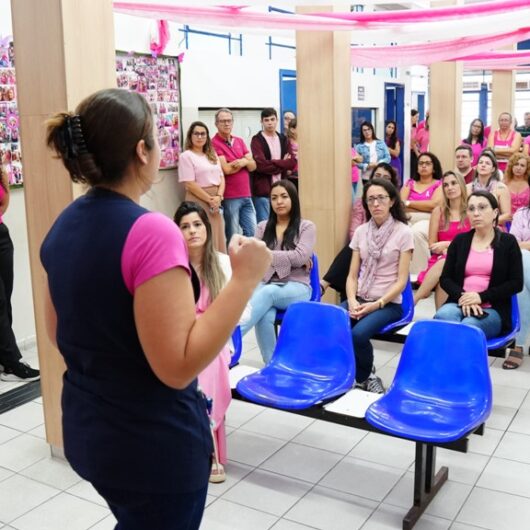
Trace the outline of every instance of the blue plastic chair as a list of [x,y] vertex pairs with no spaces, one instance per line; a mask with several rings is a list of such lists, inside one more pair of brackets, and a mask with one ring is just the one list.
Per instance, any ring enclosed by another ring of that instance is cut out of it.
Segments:
[[409,279],[405,288],[402,294],[402,299],[403,315],[401,319],[397,321],[387,324],[378,334],[384,334],[392,331],[396,331],[407,325],[412,322],[414,315],[414,300],[412,287],[411,283]]
[[493,350],[503,348],[507,346],[510,342],[514,340],[516,335],[520,330],[520,317],[517,299],[517,295],[512,295],[512,310],[511,314],[512,324],[512,329],[506,334],[495,338],[487,339],[487,346],[488,350]]
[[295,302],[287,309],[274,354],[269,364],[259,371],[240,380],[236,390],[245,398],[256,403],[283,409],[303,409],[345,393],[351,389],[355,380],[355,362],[348,313],[338,306],[313,302]]
[[[310,272],[310,284],[312,291],[310,301],[315,302],[320,302],[321,298],[320,282],[318,260],[317,256],[313,253],[311,258],[313,264],[312,268]],[[282,322],[285,315],[286,310],[277,309],[276,313],[275,324],[276,335],[277,333],[277,328]]]
[[235,329],[231,337],[234,350],[232,353],[229,368],[231,368],[239,363],[240,358],[242,353],[242,338],[240,326],[238,325]]
[[485,422],[492,409],[492,387],[487,357],[486,339],[482,331],[476,328],[458,323],[433,320],[416,322],[407,337],[395,377],[386,395],[369,407],[366,413],[366,420],[372,425],[385,432],[401,437],[427,443],[443,443],[458,440]]

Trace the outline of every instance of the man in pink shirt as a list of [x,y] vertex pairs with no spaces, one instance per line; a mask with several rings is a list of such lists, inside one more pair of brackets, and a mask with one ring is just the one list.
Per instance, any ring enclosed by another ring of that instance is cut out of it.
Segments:
[[287,172],[293,170],[297,163],[296,158],[292,156],[291,146],[289,141],[285,135],[277,132],[278,118],[276,110],[272,108],[265,108],[261,113],[261,119],[262,131],[256,134],[251,141],[251,149],[257,168],[251,175],[252,191],[252,198],[255,207],[258,223],[269,218],[270,209],[269,196],[272,183],[283,178],[287,178]]
[[233,114],[228,108],[220,108],[215,115],[215,124],[218,131],[212,139],[212,144],[219,158],[225,177],[225,188],[223,201],[226,237],[228,243],[234,233],[238,233],[240,228],[244,236],[253,237],[256,229],[256,212],[251,197],[249,172],[256,170],[256,164],[242,138],[232,136],[233,122]]

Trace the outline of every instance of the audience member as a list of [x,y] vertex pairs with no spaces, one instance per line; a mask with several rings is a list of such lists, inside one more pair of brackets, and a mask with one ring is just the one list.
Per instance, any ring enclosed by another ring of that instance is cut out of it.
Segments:
[[410,141],[410,175],[414,175],[417,170],[416,138],[418,129],[419,113],[417,109],[411,109],[411,118]]
[[511,206],[511,211],[512,217],[516,211],[522,207],[527,207],[530,200],[530,158],[522,153],[515,153],[510,159],[504,177],[504,181],[510,194]]
[[524,115],[524,121],[522,126],[516,127],[516,131],[520,133],[522,137],[526,139],[530,134],[530,112],[525,112]]
[[291,121],[296,119],[296,115],[293,111],[289,110],[285,110],[283,114],[283,131],[286,135],[288,129],[290,126]]
[[362,162],[357,165],[361,171],[361,176],[363,181],[368,180],[371,174],[373,169],[378,163],[383,162],[390,163],[390,154],[386,145],[382,140],[377,139],[373,125],[366,121],[361,124],[360,131],[360,143],[355,146],[356,151],[362,158]]
[[351,147],[351,171],[352,193],[352,205],[354,201],[355,201],[359,179],[359,171],[358,164],[362,162],[362,157],[356,152],[355,147]]
[[212,137],[212,145],[218,155],[225,178],[225,185],[223,206],[226,240],[230,241],[232,235],[241,231],[244,236],[250,237],[254,236],[257,222],[254,206],[251,197],[249,172],[256,170],[256,164],[243,139],[232,135],[233,123],[233,114],[228,108],[222,108],[215,113],[215,122],[218,132]]
[[470,146],[472,153],[472,165],[473,167],[477,165],[479,156],[482,151],[487,145],[487,138],[484,133],[484,124],[481,120],[477,118],[472,121],[469,129],[468,136],[462,140],[462,145],[466,145]]
[[347,301],[342,304],[349,311],[352,327],[352,337],[356,361],[356,374],[357,386],[369,392],[384,393],[381,379],[373,373],[374,361],[373,347],[370,341],[384,326],[402,317],[402,293],[408,281],[413,238],[397,188],[385,179],[372,179],[365,186],[363,192],[363,203],[368,221],[357,229],[350,244],[353,252],[346,285]]
[[311,257],[313,253],[316,239],[316,228],[312,222],[301,218],[299,198],[294,185],[286,179],[273,183],[270,192],[271,209],[269,219],[258,224],[256,237],[263,240],[272,253],[273,261],[261,282],[254,292],[249,304],[250,314],[240,322],[243,337],[253,327],[255,327],[256,337],[263,360],[266,364],[271,360],[276,344],[274,325],[277,309],[285,310],[292,302],[309,300],[311,296],[310,275]]
[[439,284],[448,295],[448,301],[435,314],[435,319],[459,322],[481,328],[487,338],[495,337],[510,330],[512,326],[511,317],[511,297],[523,288],[523,277],[521,252],[514,236],[498,230],[499,206],[494,194],[484,190],[472,192],[468,200],[468,216],[472,227],[471,231],[457,235],[448,248],[447,255]]
[[420,156],[421,154],[429,151],[430,137],[429,120],[429,116],[427,115],[422,128],[420,123],[418,126],[418,129],[416,134],[415,145],[416,156]]
[[471,146],[467,144],[462,144],[455,149],[455,162],[456,168],[455,173],[463,178],[466,184],[472,182],[475,172],[473,166],[473,154]]
[[467,216],[467,192],[466,185],[462,177],[449,170],[444,175],[442,180],[443,200],[443,205],[434,208],[429,223],[429,247],[431,254],[427,268],[418,275],[418,281],[421,285],[414,295],[414,303],[417,304],[420,300],[428,297],[433,290],[435,290],[435,306],[438,310],[446,300],[448,295],[439,287],[439,281],[449,245],[456,235],[470,230],[469,220]]
[[226,252],[226,237],[221,204],[224,198],[225,180],[219,159],[212,145],[207,126],[203,122],[195,121],[189,127],[185,141],[185,151],[179,156],[178,172],[179,182],[184,183],[186,191],[185,200],[199,203],[206,211],[210,220],[215,248],[221,252]]
[[504,112],[499,115],[498,121],[499,129],[490,132],[487,146],[492,149],[498,161],[498,168],[504,172],[507,166],[509,158],[520,150],[522,142],[521,134],[513,129],[512,124],[513,120],[511,114],[507,112]]
[[287,137],[283,134],[277,132],[278,119],[276,110],[272,108],[262,109],[261,116],[262,131],[253,136],[251,143],[251,149],[257,168],[251,175],[252,199],[254,203],[258,223],[268,219],[270,211],[270,198],[271,185],[278,180],[287,178],[287,172],[293,170],[296,165],[296,159],[292,157],[292,152]]
[[297,119],[295,118],[289,122],[289,126],[286,130],[286,135],[289,141],[291,149],[292,155],[296,162],[296,164],[292,171],[291,170],[287,171],[287,176],[289,180],[293,183],[298,191],[298,150],[297,127]]
[[385,140],[391,159],[390,164],[395,170],[398,181],[398,188],[402,187],[401,186],[403,174],[400,156],[401,150],[401,144],[398,137],[397,124],[393,119],[386,122],[385,135]]
[[530,156],[530,135],[525,138],[523,146],[523,152],[526,156]]

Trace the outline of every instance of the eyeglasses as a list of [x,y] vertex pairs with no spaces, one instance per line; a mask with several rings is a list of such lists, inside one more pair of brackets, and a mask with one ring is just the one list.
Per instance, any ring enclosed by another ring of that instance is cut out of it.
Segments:
[[390,197],[387,195],[378,195],[376,196],[367,197],[367,199],[366,200],[368,204],[373,205],[376,201],[379,203],[385,203]]
[[198,137],[207,137],[207,133],[205,132],[192,132],[193,136]]
[[433,165],[432,161],[431,161],[423,160],[425,161],[420,161],[418,162],[418,166],[428,166]]
[[373,176],[373,178],[378,178],[386,180],[391,180],[391,176],[387,173],[383,173],[375,172]]
[[221,119],[223,120],[218,120],[217,124],[218,123],[223,124],[229,124],[233,123],[233,120],[231,119]]
[[473,213],[476,211],[478,211],[480,213],[482,213],[491,207],[490,205],[484,204],[479,204],[475,207],[476,206],[468,206],[467,210],[469,213]]

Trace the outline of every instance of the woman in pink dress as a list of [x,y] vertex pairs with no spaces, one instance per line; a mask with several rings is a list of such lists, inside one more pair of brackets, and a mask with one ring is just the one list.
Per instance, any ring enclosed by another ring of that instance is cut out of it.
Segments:
[[511,214],[514,215],[517,210],[528,205],[530,201],[530,157],[521,153],[515,153],[510,159],[504,177],[504,181],[510,194],[511,204]]
[[514,154],[520,151],[522,140],[521,134],[513,129],[513,120],[511,114],[507,112],[500,113],[498,120],[499,129],[490,132],[488,140],[488,147],[493,150],[498,161],[498,167],[500,171],[505,171],[508,163],[508,159]]
[[[196,312],[198,316],[202,315],[224,286],[231,276],[230,261],[227,255],[216,252],[213,245],[212,228],[205,210],[198,204],[190,201],[183,201],[177,210],[174,217],[174,221],[179,227],[187,243],[190,263],[199,280],[200,286],[200,295],[196,305]],[[212,469],[209,482],[216,483],[223,482],[226,478],[224,469],[227,459],[225,426],[224,417],[231,400],[229,376],[230,352],[227,344],[219,354],[198,376],[199,385],[206,396],[212,399],[211,419],[215,450],[212,461]]]
[[487,137],[485,137],[484,128],[484,124],[481,120],[477,118],[471,122],[469,132],[467,137],[462,140],[461,145],[468,145],[471,147],[473,156],[472,166],[474,167],[477,165],[479,156],[482,151],[487,145]]
[[526,156],[530,156],[530,136],[527,136],[524,141],[523,148],[523,152]]
[[442,181],[443,199],[443,205],[435,208],[432,213],[429,225],[429,246],[431,253],[427,268],[418,275],[418,281],[421,285],[414,295],[414,303],[417,304],[420,300],[428,297],[433,289],[435,289],[435,305],[438,310],[447,299],[447,295],[438,284],[445,260],[447,248],[456,235],[470,230],[470,225],[467,215],[467,191],[465,182],[462,177],[450,171],[444,173]]

